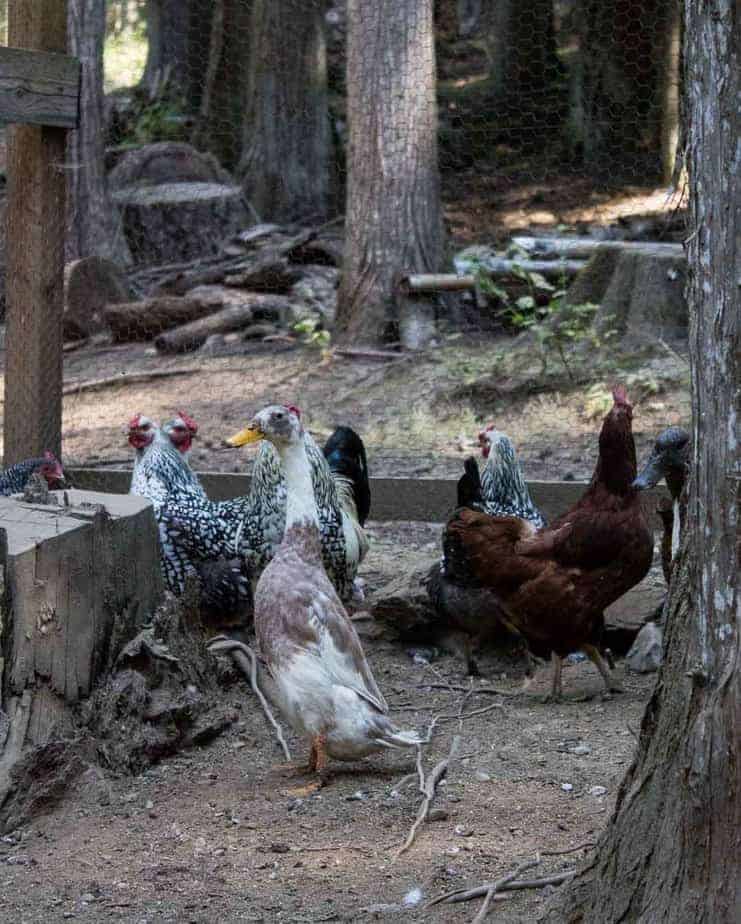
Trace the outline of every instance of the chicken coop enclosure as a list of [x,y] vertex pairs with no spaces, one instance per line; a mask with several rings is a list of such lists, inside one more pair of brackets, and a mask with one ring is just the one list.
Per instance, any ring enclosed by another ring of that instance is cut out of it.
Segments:
[[[609,381],[623,377],[647,403],[668,392],[676,419],[685,414],[681,357],[685,353],[683,133],[681,111],[681,4],[676,0],[541,0],[526,7],[491,0],[388,3],[210,0],[73,0],[38,3],[11,0],[0,5],[7,50],[4,55],[5,188],[3,192],[4,422],[6,464],[52,448],[73,465],[125,464],[119,428],[137,409],[164,416],[172,406],[191,403],[197,416],[208,418],[219,406],[208,390],[237,406],[241,371],[272,381],[263,368],[317,363],[317,380],[330,365],[389,364],[404,393],[408,383],[392,358],[343,357],[344,350],[416,348],[421,365],[439,348],[450,384],[427,411],[392,410],[405,418],[396,427],[355,395],[333,410],[337,381],[309,395],[320,431],[342,412],[374,424],[385,476],[410,431],[429,457],[494,413],[523,441],[534,434],[519,422],[535,419],[535,473],[547,479],[588,474],[580,465],[548,466],[545,416],[558,419],[558,440],[572,441],[576,463],[580,441],[607,400]],[[626,339],[657,358],[650,370],[616,362],[609,347]],[[211,432],[195,452],[199,468],[230,468]],[[443,407],[446,439],[434,439],[430,420]],[[547,410],[526,395],[557,393]],[[452,461],[426,473],[446,476],[456,471]],[[46,54],[31,66],[18,48]],[[52,114],[33,102],[56,97]],[[368,395],[384,381],[371,372]]]

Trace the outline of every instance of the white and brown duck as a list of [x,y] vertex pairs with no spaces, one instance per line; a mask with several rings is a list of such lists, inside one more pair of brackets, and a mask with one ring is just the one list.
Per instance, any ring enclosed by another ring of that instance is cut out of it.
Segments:
[[318,512],[300,412],[294,407],[274,405],[260,410],[248,427],[227,441],[233,446],[241,446],[262,439],[269,440],[278,452],[285,477],[287,502],[285,534],[273,557],[260,576],[255,593],[255,629],[258,645],[272,683],[272,698],[289,724],[310,742],[309,771],[321,772],[329,759],[354,760],[387,748],[410,747],[420,743],[416,733],[398,730],[388,717],[388,706],[374,678],[356,632],[322,562]]

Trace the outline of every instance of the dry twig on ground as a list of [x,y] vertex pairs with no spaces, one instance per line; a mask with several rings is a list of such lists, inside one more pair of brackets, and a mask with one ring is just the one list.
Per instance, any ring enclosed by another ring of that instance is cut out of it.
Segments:
[[248,679],[252,689],[259,701],[264,713],[276,732],[276,736],[287,760],[291,761],[291,755],[283,735],[282,729],[274,717],[267,701],[259,687],[257,680],[257,659],[252,649],[243,643],[223,636],[217,636],[208,641],[207,648],[213,653],[229,653],[233,660]]
[[404,843],[397,853],[395,858],[399,857],[409,849],[413,844],[419,828],[427,818],[436,792],[436,788],[440,780],[446,773],[450,763],[456,756],[460,743],[460,736],[453,736],[448,756],[437,764],[435,766],[427,777],[425,777],[422,762],[422,748],[418,745],[417,752],[417,769],[420,786],[420,791],[424,797],[416,818]]

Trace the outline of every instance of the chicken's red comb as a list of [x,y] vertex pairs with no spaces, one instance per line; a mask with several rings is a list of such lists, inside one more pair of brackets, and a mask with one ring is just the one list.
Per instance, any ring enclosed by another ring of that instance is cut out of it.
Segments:
[[137,428],[140,424],[142,414],[138,413],[132,417],[129,422],[129,429],[133,429]]
[[615,385],[612,390],[613,399],[615,404],[631,407],[625,386],[621,385]]
[[192,434],[196,434],[198,431],[198,425],[195,420],[182,410],[178,410],[178,415],[183,421],[188,429]]
[[287,410],[295,414],[300,421],[301,418],[301,412],[299,408],[295,405],[286,405]]
[[45,450],[43,453],[43,458],[49,461],[57,462],[58,461],[54,453],[49,450]]

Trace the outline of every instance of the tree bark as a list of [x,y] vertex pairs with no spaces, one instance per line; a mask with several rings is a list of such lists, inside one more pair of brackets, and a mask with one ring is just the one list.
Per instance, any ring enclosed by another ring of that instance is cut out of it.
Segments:
[[372,345],[421,332],[424,340],[431,336],[430,309],[426,303],[403,298],[396,284],[403,275],[438,272],[442,256],[443,234],[437,152],[437,115],[432,0],[380,0],[372,4],[351,0],[348,4],[348,110],[349,125],[348,178],[345,265],[338,300],[337,328],[344,343]]
[[328,217],[330,208],[330,142],[323,8],[322,0],[254,0],[248,90],[248,107],[244,123],[244,148],[239,170],[246,195],[263,221],[322,221]]
[[741,838],[741,621],[739,601],[739,481],[741,446],[739,436],[741,357],[741,152],[738,105],[741,88],[741,23],[734,0],[686,0],[685,52],[690,141],[691,218],[689,287],[694,449],[686,531],[670,593],[666,660],[644,717],[636,757],[621,786],[613,816],[589,865],[555,897],[545,916],[549,922],[619,922],[722,924],[738,921],[741,908],[741,879],[738,872]]
[[231,170],[239,163],[243,139],[242,117],[246,107],[252,0],[214,0],[210,34],[208,65],[205,70],[197,129],[194,141],[196,148],[212,152],[225,167]]
[[573,93],[571,117],[572,141],[581,152],[587,166],[598,172],[614,174],[617,169],[626,178],[660,178],[664,169],[662,155],[677,118],[676,98],[669,88],[679,78],[678,46],[674,29],[678,0],[581,0],[581,31],[578,76]]
[[66,259],[74,260],[93,255],[104,257],[124,266],[132,261],[123,230],[120,215],[108,194],[104,162],[105,142],[103,78],[103,50],[106,22],[106,0],[68,0],[68,40],[70,53],[80,59],[82,67],[80,110],[80,125],[77,131],[69,133],[67,142],[68,178]]
[[519,121],[526,117],[532,134],[532,115],[538,112],[543,123],[540,127],[543,135],[553,123],[553,113],[548,117],[553,105],[561,68],[557,55],[553,18],[553,0],[531,0],[525,11],[517,0],[497,0],[485,4],[486,45],[489,56],[493,95],[501,106],[505,106],[510,117]]

